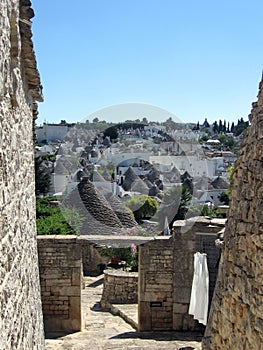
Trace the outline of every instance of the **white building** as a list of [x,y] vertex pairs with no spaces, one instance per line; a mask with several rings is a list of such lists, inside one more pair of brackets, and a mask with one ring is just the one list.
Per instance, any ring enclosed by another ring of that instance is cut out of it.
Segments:
[[42,143],[44,141],[48,143],[50,143],[59,140],[64,140],[69,130],[69,126],[68,125],[58,124],[43,124],[43,126],[37,127],[36,128],[36,133],[37,141],[38,143]]
[[226,173],[226,166],[222,157],[214,158],[211,159],[201,158],[198,156],[150,156],[149,160],[151,164],[155,164],[155,163],[167,165],[174,166],[182,173],[186,171],[190,174],[195,177],[204,176],[208,177],[212,179],[220,174]]

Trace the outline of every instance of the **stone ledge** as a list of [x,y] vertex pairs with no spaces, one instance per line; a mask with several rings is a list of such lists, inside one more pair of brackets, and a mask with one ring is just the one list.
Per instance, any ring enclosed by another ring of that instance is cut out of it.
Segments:
[[105,275],[113,276],[118,278],[119,277],[134,278],[132,277],[138,278],[138,272],[134,272],[124,271],[120,269],[108,269],[104,270],[104,272]]

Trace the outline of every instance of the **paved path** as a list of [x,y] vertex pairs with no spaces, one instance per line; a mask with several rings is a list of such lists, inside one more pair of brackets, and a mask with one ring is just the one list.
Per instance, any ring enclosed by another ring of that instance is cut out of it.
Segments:
[[[101,309],[99,303],[102,293],[103,281],[101,277],[85,277],[85,285],[86,287],[83,291],[82,305],[83,323],[83,331],[59,337],[55,339],[46,339],[45,350],[86,350],[90,349],[95,350],[118,350],[135,349],[133,350],[148,349],[154,350],[163,349],[167,349],[180,350],[178,349],[192,350],[196,349],[201,350],[200,337],[198,342],[188,338],[192,335],[175,332],[137,332],[119,316],[115,316]],[[125,311],[125,306],[122,306],[122,312],[127,312],[131,318],[135,316],[134,308],[129,305]]]

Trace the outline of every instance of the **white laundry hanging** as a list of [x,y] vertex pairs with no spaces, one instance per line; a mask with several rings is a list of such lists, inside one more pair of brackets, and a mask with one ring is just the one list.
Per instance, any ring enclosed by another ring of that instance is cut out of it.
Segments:
[[198,252],[194,254],[194,273],[192,285],[191,296],[189,310],[189,314],[193,315],[196,320],[205,325],[207,324],[208,307],[209,295],[209,277],[207,263],[207,255],[203,253]]

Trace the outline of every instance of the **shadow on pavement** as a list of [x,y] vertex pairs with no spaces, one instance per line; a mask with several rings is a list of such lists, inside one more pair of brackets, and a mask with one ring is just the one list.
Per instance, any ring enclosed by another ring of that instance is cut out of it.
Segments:
[[87,285],[86,287],[90,288],[88,287],[95,288],[100,285],[103,284],[104,278],[103,276],[102,278],[101,278],[94,282]]
[[173,340],[186,341],[195,341],[199,342],[202,340],[203,334],[202,334],[198,332],[181,332],[167,331],[164,331],[160,332],[127,332],[119,334],[118,335],[111,338],[112,339],[127,339],[131,338],[144,339],[152,339],[158,341],[169,341]]
[[46,332],[45,335],[45,339],[56,339],[61,338],[68,335],[76,333],[80,332],[79,331],[75,332],[58,331],[56,332]]
[[109,312],[109,310],[101,307],[101,306],[100,302],[96,302],[91,308],[90,306],[90,310],[97,312],[105,312],[105,311]]

